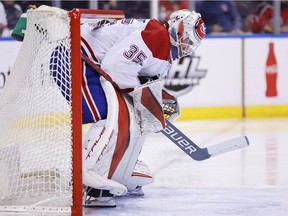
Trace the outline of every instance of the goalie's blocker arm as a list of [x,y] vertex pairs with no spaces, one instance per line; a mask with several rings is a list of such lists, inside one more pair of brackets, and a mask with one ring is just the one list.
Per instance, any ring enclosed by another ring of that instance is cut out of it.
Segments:
[[[162,102],[163,112],[165,120],[168,120],[174,123],[179,116],[180,114],[180,108],[176,97],[172,95],[162,88]],[[144,76],[139,76],[140,83],[143,85],[157,80],[160,78],[157,76],[152,77]]]

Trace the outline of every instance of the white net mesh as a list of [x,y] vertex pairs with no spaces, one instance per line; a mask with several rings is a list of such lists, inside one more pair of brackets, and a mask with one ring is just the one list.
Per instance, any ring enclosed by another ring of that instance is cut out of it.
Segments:
[[[71,88],[71,64],[70,60],[71,54],[70,19],[67,11],[46,6],[42,6],[34,11],[29,11],[27,15],[27,28],[22,46],[0,99],[0,215],[9,215],[14,212],[19,212],[30,215],[35,212],[51,212],[57,215],[70,214],[73,202],[72,197],[72,117],[71,96],[73,92]],[[124,12],[92,10],[81,10],[81,23],[89,23],[98,28],[106,24],[111,24],[117,19],[124,18]],[[78,157],[82,157],[80,152]]]
[[70,78],[70,46],[69,17],[66,12],[58,9],[44,11],[40,9],[27,14],[27,28],[22,46],[6,86],[0,99],[0,206],[36,205],[47,206],[71,206],[72,189],[71,184],[71,150],[71,130],[71,110],[70,103],[71,99]]

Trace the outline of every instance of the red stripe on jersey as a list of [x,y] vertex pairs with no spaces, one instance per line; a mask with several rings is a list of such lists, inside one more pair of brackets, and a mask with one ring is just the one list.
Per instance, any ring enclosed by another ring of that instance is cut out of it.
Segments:
[[152,53],[154,57],[163,60],[167,60],[169,59],[170,51],[170,39],[169,34],[165,26],[156,20],[155,19],[151,19],[147,24],[145,28],[141,33],[142,38],[145,43]]
[[141,99],[141,103],[160,121],[163,127],[164,129],[165,127],[165,122],[162,108],[161,106],[149,88],[143,88],[142,93]]
[[85,46],[88,50],[90,54],[94,61],[99,62],[92,49],[89,44],[85,39],[81,37],[81,41],[83,42]]
[[94,102],[90,92],[88,88],[87,87],[87,83],[86,79],[84,75],[85,68],[85,64],[83,62],[83,67],[82,67],[84,71],[82,71],[82,89],[84,98],[86,101],[93,116],[93,118],[95,121],[95,122],[99,120],[100,119],[100,115],[98,110]]
[[119,105],[118,122],[118,134],[115,149],[110,168],[108,175],[108,178],[111,179],[116,169],[124,155],[126,150],[128,147],[130,139],[130,120],[129,111],[125,101],[121,93],[120,93],[116,90],[117,97]]

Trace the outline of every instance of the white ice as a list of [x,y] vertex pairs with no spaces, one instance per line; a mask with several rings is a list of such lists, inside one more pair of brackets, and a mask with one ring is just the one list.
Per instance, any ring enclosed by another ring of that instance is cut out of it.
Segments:
[[144,187],[145,197],[116,198],[117,208],[101,208],[93,209],[84,207],[84,215],[127,216],[155,216],[160,215],[167,216],[212,216],[216,215],[239,216],[288,216],[288,210],[288,118],[270,119],[251,119],[241,120],[237,119],[223,120],[209,120],[176,122],[175,125],[192,140],[200,146],[205,147],[235,137],[246,135],[250,141],[250,146],[244,149],[231,152],[216,156],[207,160],[199,162],[191,159],[161,133],[150,136],[144,145],[140,158],[148,164],[155,177],[155,182],[149,186]]

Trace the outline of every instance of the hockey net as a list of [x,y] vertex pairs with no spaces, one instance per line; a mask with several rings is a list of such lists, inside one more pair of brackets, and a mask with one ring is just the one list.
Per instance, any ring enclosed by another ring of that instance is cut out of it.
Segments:
[[27,13],[27,27],[23,43],[4,90],[0,98],[0,212],[25,212],[31,215],[34,212],[54,212],[58,215],[65,214],[82,215],[82,198],[81,163],[82,157],[81,150],[82,141],[81,134],[82,127],[81,110],[81,70],[80,47],[80,22],[98,23],[104,19],[117,19],[125,17],[121,11],[83,10],[75,9],[69,12],[60,9],[43,6]]

